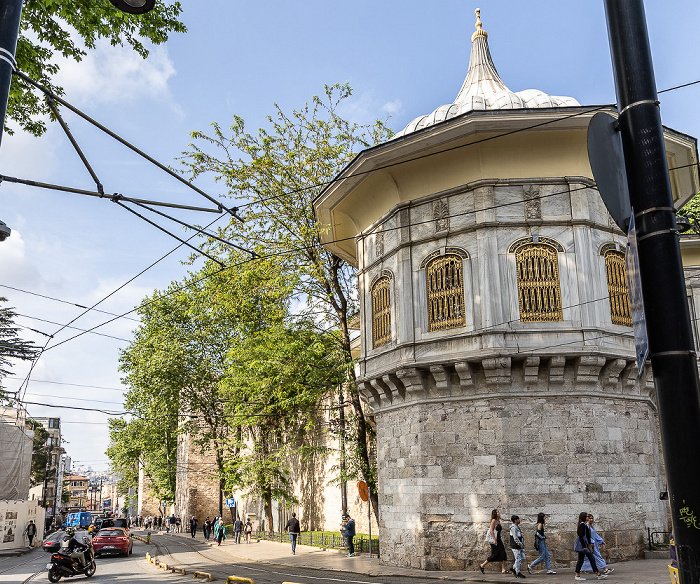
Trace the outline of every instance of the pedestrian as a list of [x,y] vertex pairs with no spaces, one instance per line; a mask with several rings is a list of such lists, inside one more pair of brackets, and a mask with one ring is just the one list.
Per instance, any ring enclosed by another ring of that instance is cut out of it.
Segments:
[[244,531],[246,542],[247,544],[251,543],[252,525],[250,518],[248,517],[246,522],[244,526]]
[[355,522],[347,512],[344,518],[348,520],[345,525],[345,532],[347,543],[348,548],[348,552],[347,557],[354,557],[355,555],[353,538],[354,538],[356,531],[355,526]]
[[179,533],[181,532],[181,526],[182,524],[180,516],[176,516],[176,532]]
[[535,538],[535,549],[540,552],[537,559],[527,566],[528,572],[532,575],[532,568],[544,561],[546,566],[547,574],[556,574],[556,571],[551,569],[551,559],[548,550],[544,531],[545,517],[545,513],[540,513],[538,514]]
[[225,528],[224,522],[222,518],[218,518],[218,520],[215,524],[214,529],[214,533],[218,546],[220,546],[222,541],[226,539]]
[[597,579],[600,580],[607,578],[607,575],[601,573],[598,569],[592,552],[593,548],[591,537],[590,529],[587,523],[588,512],[581,512],[579,516],[577,530],[577,537],[574,545],[574,549],[578,554],[578,559],[575,570],[575,581],[586,581],[580,575],[581,570],[584,560],[588,558],[593,572],[597,574]]
[[194,516],[193,515],[190,521],[190,528],[191,538],[195,538],[198,523],[196,517]]
[[521,521],[518,515],[512,515],[511,520],[512,524],[510,530],[510,546],[514,556],[513,570],[515,577],[525,578],[521,571],[521,565],[523,561],[526,561],[524,549],[524,539],[519,525]]
[[170,533],[175,533],[176,525],[175,517],[173,512],[168,518],[168,522],[170,529]]
[[298,536],[300,532],[300,524],[296,517],[296,513],[292,513],[290,518],[287,523],[285,528],[289,533],[292,551],[292,554],[295,555],[296,545]]
[[25,530],[25,532],[29,541],[29,547],[33,547],[33,540],[36,535],[36,526],[33,521],[34,520],[30,520]]
[[[587,517],[587,523],[591,536],[591,541],[593,544],[593,556],[595,560],[596,567],[604,574],[609,574],[613,572],[615,568],[608,568],[605,560],[602,556],[599,546],[602,545],[606,545],[604,539],[599,535],[594,527],[594,517],[590,513]],[[583,563],[581,571],[592,572],[592,567],[587,557]]]
[[243,523],[240,518],[241,517],[236,516],[238,517],[234,523],[234,541],[237,545],[241,543],[241,535],[243,527]]
[[500,523],[500,513],[498,509],[493,509],[491,515],[491,519],[486,538],[486,540],[491,546],[491,554],[480,566],[481,574],[485,573],[484,568],[489,562],[501,562],[501,572],[504,574],[508,572],[505,567],[505,562],[507,558],[506,550],[501,538],[502,527]]
[[209,518],[209,516],[207,516],[204,523],[202,527],[205,540],[207,540],[208,541],[211,534],[213,525]]

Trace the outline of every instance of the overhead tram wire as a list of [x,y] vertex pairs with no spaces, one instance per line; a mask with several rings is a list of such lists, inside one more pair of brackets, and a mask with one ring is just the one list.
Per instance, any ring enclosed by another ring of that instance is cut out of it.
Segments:
[[[0,287],[6,288],[18,292],[43,298],[77,307],[83,309],[87,309],[88,307],[74,302],[68,301],[42,294],[25,290],[0,283]],[[93,309],[94,312],[105,314],[112,316],[116,316],[117,314],[97,309]],[[137,319],[126,317],[127,320],[131,320],[135,322],[141,322]]]
[[[237,215],[238,207],[227,208],[222,203],[188,181],[174,171],[153,158],[80,110],[55,94],[48,88],[35,81],[19,70],[15,69],[13,73],[26,82],[40,90],[50,99],[66,107],[74,113],[102,131],[157,167],[196,192],[217,206],[217,212],[224,210],[232,216],[241,221],[243,220]],[[156,201],[150,204],[158,204]]]
[[[71,329],[77,330],[83,332],[89,332],[93,334],[127,343],[132,342],[128,339],[127,339],[93,331],[89,331],[76,327],[67,325],[65,326],[60,323],[53,321],[48,320],[19,313],[16,313],[17,316],[30,319]],[[45,333],[39,333],[48,337],[52,338],[56,335],[49,335]],[[41,332],[39,331],[33,331],[36,332]]]

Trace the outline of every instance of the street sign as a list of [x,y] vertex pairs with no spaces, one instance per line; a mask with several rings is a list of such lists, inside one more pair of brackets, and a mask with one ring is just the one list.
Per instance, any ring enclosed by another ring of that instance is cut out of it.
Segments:
[[365,502],[369,500],[369,492],[368,485],[363,481],[359,481],[357,484],[359,496]]
[[627,248],[625,256],[629,295],[629,299],[632,319],[636,353],[636,359],[638,370],[638,376],[642,375],[649,351],[649,344],[647,335],[646,322],[642,292],[642,287],[639,266],[638,250],[634,214],[632,209],[629,225]]
[[629,194],[620,133],[617,129],[618,125],[617,119],[607,113],[599,112],[590,120],[588,128],[587,142],[590,165],[600,194],[610,214],[622,231],[626,233],[630,212]]
[[232,508],[236,506],[236,503],[234,498],[227,498],[226,501],[226,507],[228,508]]

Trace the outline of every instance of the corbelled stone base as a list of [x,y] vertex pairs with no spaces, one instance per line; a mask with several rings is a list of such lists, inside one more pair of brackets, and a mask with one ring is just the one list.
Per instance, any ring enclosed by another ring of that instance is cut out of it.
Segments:
[[[652,386],[646,377],[639,382],[626,361],[595,356],[518,361],[507,358],[458,365],[462,370],[446,365],[400,370],[384,379],[400,379],[391,392],[376,393],[381,383],[364,383],[376,408],[381,520],[381,558],[384,563],[431,570],[475,569],[491,551],[484,538],[493,508],[501,509],[504,540],[512,563],[508,540],[511,514],[520,515],[529,559],[535,557],[534,534],[537,512],[545,512],[549,549],[555,563],[566,566],[577,559],[573,547],[578,514],[586,510],[596,516],[596,526],[606,540],[606,554],[615,558],[639,557],[644,546],[647,526],[657,528],[667,523],[665,503],[657,498],[663,484],[663,469],[657,441],[658,426]],[[469,375],[468,391],[460,382]]]

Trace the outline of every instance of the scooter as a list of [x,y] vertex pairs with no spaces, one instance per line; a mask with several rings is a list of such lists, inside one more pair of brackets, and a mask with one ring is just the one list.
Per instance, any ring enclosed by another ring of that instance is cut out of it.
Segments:
[[71,577],[76,575],[83,574],[87,577],[91,577],[95,574],[96,568],[94,550],[91,541],[87,540],[81,544],[72,552],[64,551],[63,548],[56,553],[51,555],[51,561],[47,565],[49,581],[53,583],[57,582],[63,577]]

